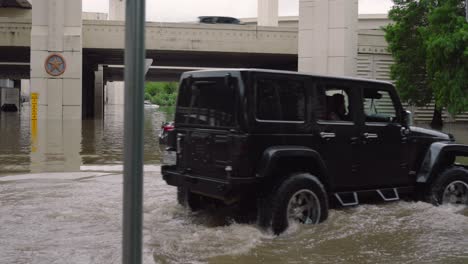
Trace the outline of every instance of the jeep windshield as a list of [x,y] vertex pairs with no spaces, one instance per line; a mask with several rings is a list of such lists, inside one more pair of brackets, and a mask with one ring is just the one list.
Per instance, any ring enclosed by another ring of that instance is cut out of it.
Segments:
[[236,126],[235,113],[235,93],[237,86],[237,80],[232,77],[228,83],[225,78],[199,78],[189,81],[188,79],[184,80],[180,86],[175,119],[177,125],[184,125],[202,127],[231,128]]

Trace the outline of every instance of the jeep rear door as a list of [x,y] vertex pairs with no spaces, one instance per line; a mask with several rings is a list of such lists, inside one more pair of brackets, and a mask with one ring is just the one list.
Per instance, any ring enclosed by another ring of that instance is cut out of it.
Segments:
[[359,179],[357,147],[359,134],[359,127],[356,122],[356,109],[352,106],[356,105],[357,95],[352,82],[329,78],[321,80],[319,86],[315,90],[317,94],[314,97],[312,105],[317,125],[314,127],[313,142],[319,142],[319,146],[320,153],[326,164],[329,174],[329,180],[333,192],[339,192],[343,191],[354,190],[361,185]]
[[232,157],[229,151],[233,133],[238,130],[238,108],[239,78],[231,77],[225,73],[218,73],[219,77],[214,73],[210,73],[210,75],[205,77],[196,75],[183,81],[180,87],[175,117],[175,125],[177,133],[177,167],[192,177],[204,177],[219,180],[226,180],[228,166],[232,166]]

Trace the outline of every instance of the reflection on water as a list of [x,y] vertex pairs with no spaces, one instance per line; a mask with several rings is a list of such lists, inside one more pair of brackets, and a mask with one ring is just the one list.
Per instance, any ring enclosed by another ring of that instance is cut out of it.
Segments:
[[[39,122],[39,144],[45,151],[37,153],[31,153],[30,140],[30,110],[29,105],[25,104],[20,113],[12,113],[0,112],[0,174],[36,171],[56,171],[79,170],[79,165],[114,164],[122,164],[123,154],[123,119],[124,107],[120,105],[106,105],[104,120],[85,120],[76,122],[66,120],[62,122],[48,121],[45,130]],[[144,164],[160,164],[161,152],[158,141],[158,136],[162,121],[172,119],[174,108],[162,108],[158,110],[151,107],[145,107],[144,130]],[[442,131],[454,134],[458,142],[468,144],[468,123],[462,124],[453,124],[447,123]],[[428,127],[424,123],[418,126]]]
[[25,105],[25,107],[21,107],[21,112],[4,112],[0,111],[0,174],[11,172],[25,172],[29,171],[30,159],[30,124],[29,120],[30,114],[30,107]]
[[[124,120],[124,107],[121,105],[110,105],[106,107],[104,120],[83,120],[82,127],[82,142],[81,155],[83,164],[122,164],[123,156]],[[161,155],[158,140],[158,135],[161,127],[161,123],[166,120],[166,113],[162,112],[150,107],[145,107],[144,130],[144,160],[145,164],[159,164]]]
[[[38,122],[38,139],[39,151],[31,154],[30,121],[30,105],[25,104],[21,112],[17,113],[0,112],[0,174],[36,171],[66,171],[64,164],[78,164],[75,170],[79,170],[79,164],[86,165],[93,164],[121,164],[123,157],[123,117],[124,109],[123,105],[106,105],[104,120],[66,121],[60,121],[48,120],[46,124]],[[158,135],[162,122],[171,117],[173,110],[169,109],[158,110],[151,107],[145,107],[144,130],[144,164],[159,164],[161,153],[158,141]],[[77,142],[78,146],[73,146],[73,141]],[[40,149],[46,150],[41,152]]]

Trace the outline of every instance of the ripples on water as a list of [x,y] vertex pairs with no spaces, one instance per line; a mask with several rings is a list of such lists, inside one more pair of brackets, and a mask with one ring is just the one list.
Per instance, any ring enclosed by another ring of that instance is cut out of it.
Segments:
[[[188,212],[176,204],[175,188],[166,185],[155,166],[146,166],[144,190],[144,263],[439,263],[443,264],[468,263],[468,209],[451,206],[434,207],[428,204],[403,202],[381,205],[366,205],[344,210],[331,210],[329,220],[317,226],[292,225],[281,237],[275,237],[258,229],[254,224],[237,224],[222,211],[215,214]],[[83,165],[81,170],[96,170],[102,172],[94,172],[29,174],[0,177],[0,263],[121,263],[122,184],[121,165],[103,167],[99,164],[121,164],[123,140],[123,106],[107,106],[105,121],[84,120],[82,124],[82,138],[80,156]],[[21,113],[0,113],[0,175],[29,171],[29,108],[25,107]],[[160,152],[157,140],[161,122],[166,119],[165,114],[145,107],[145,164],[159,164]],[[460,142],[468,143],[468,124],[455,125],[447,124],[445,130],[454,134]]]
[[[439,263],[443,264],[468,263],[468,209],[452,206],[434,207],[430,204],[402,202],[380,205],[366,205],[344,210],[331,210],[329,219],[322,224],[315,226],[292,225],[283,236],[276,237],[262,231],[253,224],[236,224],[224,214],[191,213],[176,204],[175,189],[166,185],[157,171],[145,173],[144,214],[144,263]],[[0,258],[2,263],[121,263],[122,176],[113,172],[81,172],[69,174],[32,174],[0,177]],[[153,166],[145,170],[154,170]]]
[[[44,153],[40,161],[45,164],[45,170],[60,171],[60,163],[67,159],[79,159],[78,164],[88,165],[91,164],[122,164],[123,156],[123,133],[124,128],[123,117],[124,109],[123,105],[107,105],[105,109],[105,116],[104,120],[83,120],[81,124],[81,133],[77,133],[79,145],[75,150],[77,152],[72,156],[67,156],[63,153],[64,145],[68,144],[59,140],[50,140],[41,144],[48,144],[46,149],[55,149],[50,153]],[[31,150],[30,127],[30,107],[26,103],[19,113],[12,113],[0,112],[0,175],[15,173],[24,173],[30,171],[31,158],[30,155]],[[162,122],[171,118],[171,109],[156,110],[155,108],[145,107],[144,128],[144,160],[145,164],[159,164],[161,157],[161,151],[159,147],[158,138]]]
[[[106,105],[104,120],[83,120],[81,126],[81,137],[75,154],[71,156],[62,153],[66,143],[59,140],[49,140],[47,149],[62,149],[62,151],[52,151],[52,153],[45,153],[40,161],[45,164],[44,168],[54,171],[64,171],[57,165],[68,159],[78,159],[78,164],[87,165],[122,164],[123,156],[123,117],[124,109],[123,105]],[[29,172],[31,163],[30,150],[30,110],[29,105],[25,104],[20,113],[10,113],[0,112],[0,174]],[[144,164],[159,164],[161,159],[161,150],[158,143],[158,136],[162,122],[168,119],[172,120],[173,109],[163,109],[159,110],[149,107],[145,107],[144,126]],[[444,126],[444,131],[453,133],[459,142],[468,144],[468,123],[462,124],[448,124]],[[80,133],[76,133],[79,138]]]

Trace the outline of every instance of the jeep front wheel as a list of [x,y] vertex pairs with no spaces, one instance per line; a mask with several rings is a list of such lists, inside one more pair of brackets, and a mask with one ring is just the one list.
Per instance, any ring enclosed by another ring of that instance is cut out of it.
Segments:
[[273,191],[259,203],[259,223],[264,227],[271,228],[274,234],[279,235],[288,227],[291,222],[298,222],[304,224],[317,224],[325,220],[328,216],[328,202],[325,189],[316,177],[306,173],[295,174],[289,177],[276,188],[276,191]]
[[468,205],[468,171],[462,167],[458,167],[454,166],[447,169],[435,180],[431,187],[430,192],[429,202],[430,202],[436,205],[445,204],[461,204]]

